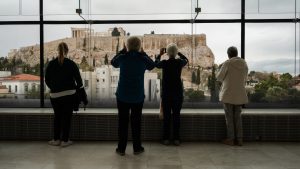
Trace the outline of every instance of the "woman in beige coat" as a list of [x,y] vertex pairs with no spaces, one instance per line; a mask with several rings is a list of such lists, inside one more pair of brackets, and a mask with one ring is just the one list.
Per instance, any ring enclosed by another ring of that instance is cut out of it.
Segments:
[[238,145],[242,146],[243,142],[242,121],[241,117],[242,105],[247,103],[248,99],[245,87],[245,84],[248,72],[248,68],[247,64],[244,59],[238,57],[238,52],[236,47],[229,47],[227,51],[228,57],[229,59],[223,63],[217,75],[217,80],[223,83],[222,84],[221,90],[219,95],[220,99],[224,104],[225,115],[226,119],[227,131],[227,138],[222,142],[229,145],[235,145],[235,140]]

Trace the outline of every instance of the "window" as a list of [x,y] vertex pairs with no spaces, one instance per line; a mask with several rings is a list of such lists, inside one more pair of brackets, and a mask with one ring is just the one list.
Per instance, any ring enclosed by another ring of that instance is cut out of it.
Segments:
[[14,20],[12,21],[23,20],[38,20],[39,18],[39,1],[37,0],[4,0],[0,1],[0,20],[3,21],[9,21]]
[[11,87],[11,85],[7,86],[9,87],[9,90],[8,90],[10,94],[12,92]]
[[258,24],[250,23],[246,25],[246,30],[249,34],[246,34],[246,60],[248,63],[249,73],[247,89],[249,94],[249,99],[251,103],[272,104],[295,103],[299,102],[300,91],[296,89],[297,83],[297,78],[300,72],[296,68],[300,60],[294,57],[298,55],[299,51],[295,51],[295,44],[299,44],[299,39],[295,39],[295,24],[289,23],[268,23]]
[[[0,71],[0,83],[7,86],[11,85],[10,90],[11,94],[4,97],[0,99],[0,107],[39,107],[40,105],[39,93],[31,93],[31,83],[40,83],[40,68],[39,64],[40,58],[39,31],[39,25],[1,25],[0,28]],[[34,99],[27,95],[34,95]],[[10,1],[4,1],[10,3]],[[1,0],[0,4],[3,2]],[[2,8],[1,4],[0,8]]]
[[[264,0],[246,0],[246,18],[252,19],[265,18],[271,19],[294,18],[295,16],[295,0],[274,1]],[[298,6],[296,13],[298,13],[300,8]],[[297,0],[297,4],[299,5],[300,0]],[[297,14],[298,16],[299,18],[299,14]]]
[[36,92],[36,84],[34,83],[32,83],[32,87],[31,90],[32,92]]
[[[8,107],[24,106],[33,107],[41,105],[44,98],[46,106],[50,106],[49,94],[50,89],[45,86],[43,90],[45,97],[40,99],[40,79],[40,39],[41,41],[39,25],[43,23],[44,29],[44,52],[44,63],[41,68],[46,67],[48,62],[57,56],[57,46],[59,42],[66,42],[69,46],[70,51],[68,57],[78,64],[85,87],[88,87],[87,93],[91,101],[90,107],[106,107],[116,100],[114,93],[117,88],[120,70],[110,66],[110,60],[122,47],[128,37],[134,35],[142,38],[143,48],[152,59],[158,54],[160,48],[172,42],[177,43],[179,50],[189,58],[189,65],[184,68],[182,74],[185,98],[183,107],[194,107],[198,108],[219,105],[218,98],[218,87],[213,81],[216,72],[215,68],[227,59],[226,49],[230,46],[236,46],[241,55],[241,50],[245,49],[245,58],[248,63],[250,72],[247,81],[248,94],[252,104],[273,105],[278,103],[272,98],[272,94],[282,93],[282,97],[288,95],[280,104],[293,105],[297,100],[291,100],[289,96],[299,98],[296,91],[299,87],[299,44],[299,23],[294,24],[299,21],[300,0],[296,0],[297,6],[295,11],[295,0],[278,1],[262,0],[245,0],[245,23],[246,27],[245,36],[241,36],[243,22],[241,8],[242,0],[200,0],[197,5],[195,0],[185,0],[163,1],[158,0],[144,1],[131,0],[125,1],[120,0],[106,1],[81,1],[82,15],[86,20],[93,20],[92,24],[87,24],[74,10],[79,7],[79,1],[67,0],[61,1],[43,0],[44,8],[44,22],[39,22],[39,0],[12,0],[0,2],[0,85],[7,86],[11,85],[9,91],[14,93],[19,100],[13,99],[8,95],[0,99],[0,107]],[[162,70],[155,69],[145,73],[145,85],[146,105],[158,106],[161,90]],[[263,94],[258,92],[257,88],[262,84],[262,79],[266,74],[274,76],[277,84]],[[2,79],[8,76],[12,78],[26,78],[18,83]],[[191,20],[196,16],[195,9],[198,5],[201,9],[195,24]],[[290,74],[292,78],[291,83],[282,81],[280,77],[291,80]],[[288,89],[282,91],[282,85],[289,85]],[[265,98],[258,101],[252,101],[256,97]],[[266,101],[267,94],[272,101]],[[25,19],[26,25],[21,25]],[[162,58],[167,60],[167,55]],[[15,85],[15,90],[10,89]],[[150,24],[144,24],[150,20]]]
[[84,87],[87,87],[85,88],[89,87],[89,80],[84,80]]
[[27,92],[29,91],[29,85],[30,84],[26,83],[24,85],[24,91]]

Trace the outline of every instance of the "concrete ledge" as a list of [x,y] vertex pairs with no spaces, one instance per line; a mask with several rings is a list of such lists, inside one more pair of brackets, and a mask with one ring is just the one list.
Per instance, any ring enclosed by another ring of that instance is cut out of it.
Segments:
[[[300,109],[244,109],[243,118],[244,137],[246,141],[300,141]],[[23,109],[15,108],[0,108],[0,140],[47,140],[51,138],[53,132],[52,126],[53,116],[52,109],[48,108],[43,109],[37,108],[28,108]],[[222,109],[183,109],[181,117],[181,137],[183,141],[218,141],[225,137],[226,134],[224,113]],[[82,110],[73,116],[71,138],[74,140],[117,140],[117,122],[118,118],[116,109],[96,109],[88,108],[85,112]],[[142,140],[159,140],[161,136],[162,121],[158,118],[159,109],[146,109],[143,111],[142,124]]]
[[[0,108],[0,114],[15,114],[42,115],[46,115],[53,114],[53,109],[51,108]],[[291,108],[289,109],[253,109],[245,108],[247,109],[243,109],[243,114],[270,115],[274,115],[274,114],[278,115],[282,114],[283,115],[300,115],[300,109]],[[77,113],[77,114],[92,115],[106,115],[117,114],[117,109],[115,108],[87,108],[85,111],[81,108]],[[183,110],[182,108],[181,114],[200,114],[215,115],[217,114],[224,115],[224,110],[222,109],[188,109],[184,108]],[[142,110],[144,115],[153,114],[159,114],[159,109],[147,109],[147,108]]]

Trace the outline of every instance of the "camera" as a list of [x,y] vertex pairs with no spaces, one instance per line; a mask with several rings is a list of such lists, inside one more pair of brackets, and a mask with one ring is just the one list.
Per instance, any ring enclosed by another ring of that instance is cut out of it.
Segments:
[[163,48],[164,53],[168,52],[166,50],[166,48]]

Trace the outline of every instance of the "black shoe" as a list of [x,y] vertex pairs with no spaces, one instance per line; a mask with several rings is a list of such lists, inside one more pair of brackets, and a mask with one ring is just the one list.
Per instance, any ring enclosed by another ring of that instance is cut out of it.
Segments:
[[137,150],[134,150],[134,155],[137,155],[143,153],[145,151],[144,148],[145,147],[141,147]]
[[162,144],[165,145],[170,145],[170,141],[168,140],[162,140]]
[[180,141],[178,140],[174,140],[174,145],[176,146],[180,146]]
[[125,151],[121,151],[118,147],[116,150],[116,153],[120,155],[120,156],[124,156],[125,155]]

